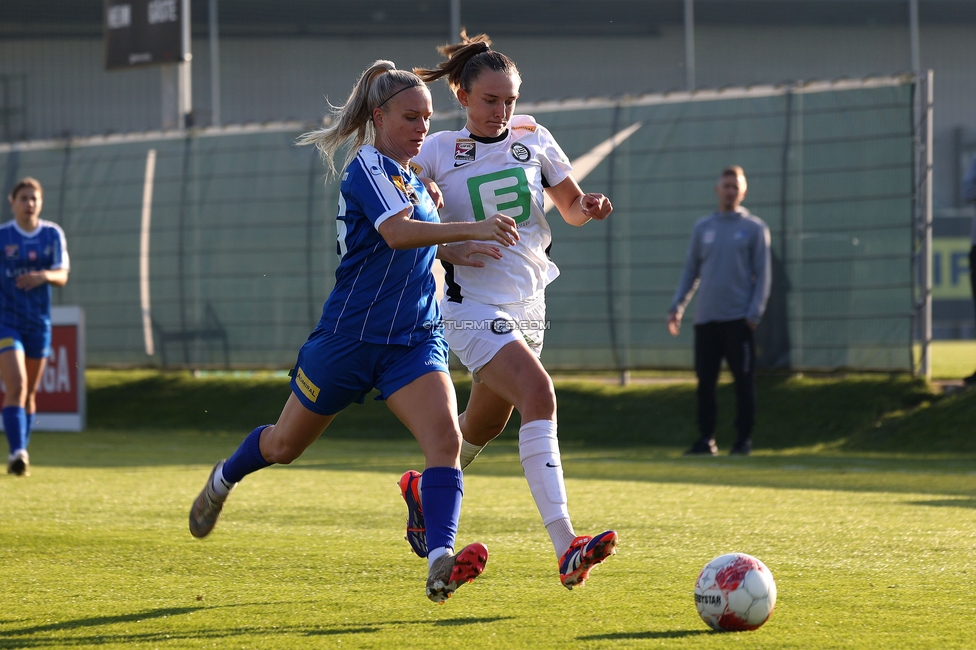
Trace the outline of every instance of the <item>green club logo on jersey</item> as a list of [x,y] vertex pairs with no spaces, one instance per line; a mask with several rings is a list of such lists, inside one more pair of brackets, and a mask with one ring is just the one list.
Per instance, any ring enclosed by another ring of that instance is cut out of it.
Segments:
[[524,170],[520,166],[494,173],[470,178],[467,183],[476,221],[481,221],[497,213],[513,218],[518,224],[526,222],[530,216],[531,196],[527,179]]

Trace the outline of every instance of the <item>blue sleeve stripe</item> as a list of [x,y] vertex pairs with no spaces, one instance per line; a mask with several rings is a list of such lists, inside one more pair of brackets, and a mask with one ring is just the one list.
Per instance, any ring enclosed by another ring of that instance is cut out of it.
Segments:
[[[385,195],[381,190],[369,169],[369,163],[365,159],[362,151],[357,155],[357,159],[363,169],[365,177],[373,189],[375,194],[381,201],[385,210],[389,210],[390,206]],[[377,165],[381,164],[381,160],[377,160]]]
[[[393,211],[394,214],[411,205],[405,193],[399,190],[390,178],[384,167],[381,155],[377,153],[377,158],[376,165],[385,172],[382,176],[376,176],[369,171],[369,166],[364,159],[360,164],[364,167],[365,175],[373,189],[376,195],[384,205],[384,215],[387,210],[392,210],[395,206],[401,206]],[[383,178],[382,182],[378,179]]]
[[57,235],[57,239],[58,245],[55,249],[54,253],[54,262],[52,266],[52,270],[63,269],[70,269],[70,264],[65,236],[62,228],[56,224],[51,224]]

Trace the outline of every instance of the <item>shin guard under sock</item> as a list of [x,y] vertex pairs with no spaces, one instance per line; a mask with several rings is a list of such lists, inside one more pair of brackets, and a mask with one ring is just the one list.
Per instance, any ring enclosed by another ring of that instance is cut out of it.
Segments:
[[222,472],[225,482],[232,484],[236,483],[243,479],[246,475],[271,465],[263,456],[260,451],[260,436],[264,429],[271,425],[262,425],[252,431],[223,465]]
[[[556,422],[548,420],[539,420],[523,424],[519,432],[519,450],[521,463],[532,494],[557,554],[569,547],[575,537],[569,516],[567,499],[558,445]],[[560,520],[565,520],[567,525],[549,526]]]

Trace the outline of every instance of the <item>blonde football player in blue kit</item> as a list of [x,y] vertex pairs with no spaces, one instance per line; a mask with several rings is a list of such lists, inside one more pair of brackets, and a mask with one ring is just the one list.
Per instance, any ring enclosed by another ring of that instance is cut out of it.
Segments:
[[336,108],[332,126],[301,136],[300,144],[315,144],[334,173],[333,158],[340,146],[352,142],[341,179],[337,224],[340,257],[335,286],[325,304],[318,326],[301,348],[291,382],[292,392],[275,424],[258,426],[226,461],[218,461],[188,516],[190,531],[197,538],[210,534],[230,491],[248,474],[276,463],[290,464],[310,446],[345,406],[362,401],[373,388],[417,439],[426,458],[425,485],[421,497],[427,518],[429,544],[427,594],[433,602],[444,602],[456,588],[482,573],[489,553],[480,542],[453,553],[464,483],[459,466],[460,433],[456,412],[456,399],[447,364],[447,345],[442,337],[431,269],[438,243],[468,241],[464,250],[497,256],[498,248],[468,240],[494,241],[509,247],[519,239],[513,219],[499,215],[478,223],[440,223],[434,203],[407,163],[418,153],[428,131],[432,110],[429,89],[415,73],[399,70],[389,61],[377,61],[362,74],[345,105]]
[[[593,536],[576,536],[569,513],[557,438],[556,399],[552,381],[539,359],[546,327],[545,287],[559,275],[547,252],[552,240],[543,205],[547,194],[565,221],[575,226],[607,218],[613,207],[603,194],[583,192],[572,175],[571,165],[550,132],[529,115],[514,115],[521,79],[513,60],[491,48],[486,34],[470,38],[462,31],[462,42],[438,48],[448,58],[433,69],[414,69],[427,83],[444,77],[468,116],[464,129],[432,134],[411,164],[418,175],[432,182],[431,189],[443,197],[441,217],[445,222],[478,223],[502,213],[515,219],[520,239],[497,259],[486,258],[481,268],[466,264],[467,258],[445,245],[438,254],[445,263],[447,289],[442,305],[446,340],[474,377],[469,403],[459,418],[462,433],[461,468],[465,468],[489,441],[501,433],[515,408],[520,413],[519,452],[525,476],[555,550],[562,584],[570,589],[585,582],[591,569],[614,553],[618,535],[612,529]],[[401,493],[409,508],[407,539],[419,556],[425,552],[425,511],[416,491],[425,484],[417,472],[410,470],[400,480]]]
[[29,476],[29,459],[27,448],[35,420],[36,407],[35,396],[50,352],[51,334],[51,285],[63,286],[68,282],[69,260],[64,233],[58,225],[39,218],[43,204],[43,189],[38,180],[28,177],[17,182],[9,197],[14,219],[0,226],[0,252],[3,272],[0,276],[0,372],[5,388],[2,417],[10,451],[6,473],[22,476]]

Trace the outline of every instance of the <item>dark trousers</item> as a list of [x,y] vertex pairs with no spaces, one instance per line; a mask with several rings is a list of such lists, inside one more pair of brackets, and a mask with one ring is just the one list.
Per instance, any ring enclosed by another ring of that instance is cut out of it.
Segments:
[[699,431],[703,438],[714,438],[717,421],[717,385],[722,359],[725,359],[733,375],[736,398],[736,412],[735,427],[740,439],[750,437],[755,421],[755,397],[754,368],[755,350],[753,332],[745,320],[713,322],[695,325],[695,365],[698,382],[697,395]]

